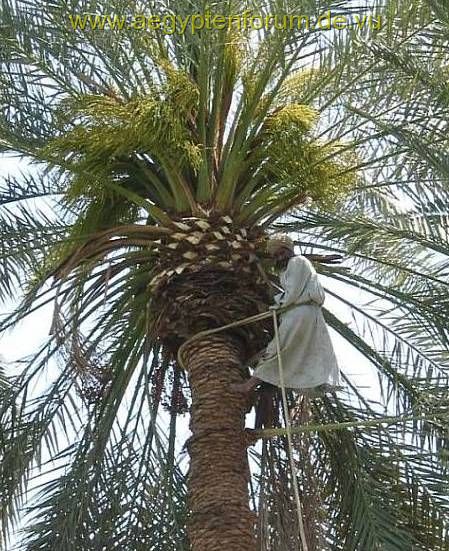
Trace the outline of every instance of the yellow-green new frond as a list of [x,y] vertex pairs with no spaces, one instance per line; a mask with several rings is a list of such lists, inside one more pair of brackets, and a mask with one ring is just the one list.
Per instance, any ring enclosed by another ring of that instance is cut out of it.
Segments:
[[357,175],[356,168],[358,164],[356,154],[344,144],[338,142],[326,143],[320,141],[316,141],[310,144],[310,154],[313,159],[313,163],[311,167],[311,184],[309,188],[310,198],[318,205],[324,208],[332,208],[352,190],[357,181]]
[[[75,127],[48,144],[46,151],[57,156],[66,153],[91,155],[91,157],[108,155],[112,156],[127,155],[134,153],[146,153],[154,157],[167,156],[180,162],[186,151],[191,155],[194,144],[186,123],[189,112],[180,100],[180,95],[175,90],[171,101],[147,96],[136,97],[125,103],[104,96],[88,96],[76,101],[74,116]],[[193,97],[189,97],[189,103]]]
[[331,207],[340,198],[349,192],[355,181],[355,172],[350,170],[356,164],[354,153],[342,152],[342,145],[337,143],[327,144],[321,141],[294,141],[288,149],[285,140],[278,140],[271,145],[269,152],[269,159],[264,168],[268,180],[272,181],[273,197],[288,195],[295,193],[304,200],[308,199],[324,207]]
[[276,100],[279,103],[295,103],[304,101],[304,97],[306,94],[308,89],[319,76],[322,72],[312,68],[311,69],[296,71],[290,76],[286,78],[279,90]]
[[316,110],[309,106],[300,104],[290,104],[280,108],[272,115],[267,118],[266,127],[270,134],[290,133],[291,129],[295,133],[298,129],[304,132],[310,131],[317,121],[318,117],[318,114]]
[[201,161],[201,155],[195,132],[195,115],[198,105],[199,96],[197,88],[187,75],[169,66],[168,62],[164,62],[163,70],[166,77],[158,87],[154,87],[145,95],[137,95],[126,101],[113,93],[109,95],[86,95],[64,101],[60,107],[62,128],[61,134],[47,143],[42,152],[46,159],[72,173],[72,185],[67,192],[67,199],[74,201],[79,197],[92,195],[93,182],[107,189],[110,182],[129,183],[146,188],[145,196],[163,208],[179,210],[192,209],[192,198],[194,194],[194,178],[188,179],[198,172]]
[[337,142],[325,142],[314,138],[310,134],[310,130],[317,120],[317,112],[308,106],[292,105],[276,112],[262,136],[262,140],[252,158],[250,171],[255,169],[257,185],[250,186],[243,184],[239,189],[238,201],[241,205],[240,220],[248,220],[254,223],[268,216],[294,210],[302,205],[311,203],[322,208],[329,209],[334,208],[351,190],[356,182],[356,174],[357,158],[352,148]]
[[161,88],[161,99],[167,101],[177,108],[182,114],[188,116],[197,111],[199,102],[199,90],[197,86],[186,73],[175,68],[169,61],[164,59],[158,62],[159,66],[165,72],[166,80],[165,84]]

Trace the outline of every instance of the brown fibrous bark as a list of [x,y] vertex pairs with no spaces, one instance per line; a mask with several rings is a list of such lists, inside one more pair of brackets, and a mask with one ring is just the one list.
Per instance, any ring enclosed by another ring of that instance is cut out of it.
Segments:
[[255,551],[255,516],[249,506],[249,470],[247,456],[247,437],[244,430],[245,413],[247,405],[245,396],[230,390],[228,385],[242,381],[240,361],[243,352],[238,341],[230,335],[212,335],[202,340],[194,341],[186,348],[185,356],[192,393],[192,401],[190,426],[192,433],[187,445],[191,460],[188,480],[190,516],[188,530],[192,551]]

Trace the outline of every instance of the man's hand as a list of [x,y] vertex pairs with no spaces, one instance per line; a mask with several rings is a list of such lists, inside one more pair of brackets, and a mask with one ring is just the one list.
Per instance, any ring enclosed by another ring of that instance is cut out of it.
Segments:
[[329,255],[311,254],[304,254],[303,256],[309,260],[315,262],[317,262],[327,264],[338,264],[342,262],[344,258],[340,255],[336,254]]

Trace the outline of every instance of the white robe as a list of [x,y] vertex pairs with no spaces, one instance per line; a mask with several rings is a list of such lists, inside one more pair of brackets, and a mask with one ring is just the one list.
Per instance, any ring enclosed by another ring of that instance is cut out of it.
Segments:
[[[285,271],[281,274],[280,279],[284,291],[275,297],[276,303],[281,306],[298,305],[281,314],[279,333],[285,388],[301,389],[305,393],[337,389],[340,385],[340,373],[333,347],[321,307],[326,296],[318,278],[317,274],[309,260],[302,256],[296,256],[291,258]],[[280,387],[279,370],[276,349],[276,342],[274,338],[268,345],[266,351],[257,365],[253,375],[264,381]]]

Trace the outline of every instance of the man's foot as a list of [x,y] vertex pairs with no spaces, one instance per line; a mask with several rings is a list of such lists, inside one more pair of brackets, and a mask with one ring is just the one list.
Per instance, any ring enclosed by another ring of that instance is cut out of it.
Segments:
[[239,394],[244,398],[246,406],[245,409],[246,413],[249,413],[255,404],[257,399],[257,394],[252,383],[251,384],[249,379],[243,383],[239,384],[233,384],[229,385],[230,390]]
[[253,389],[252,385],[248,384],[248,382],[244,382],[246,383],[240,383],[236,384],[236,383],[229,385],[230,390],[234,391],[235,392],[247,394]]
[[231,384],[229,388],[233,391],[247,394],[254,390],[261,382],[261,380],[253,376],[252,376],[243,383],[235,384]]

